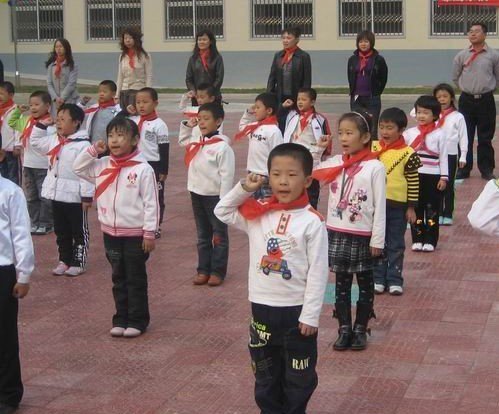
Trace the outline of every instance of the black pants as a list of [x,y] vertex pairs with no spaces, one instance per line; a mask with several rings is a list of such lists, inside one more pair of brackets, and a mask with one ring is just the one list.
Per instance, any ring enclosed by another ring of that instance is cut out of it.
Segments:
[[492,144],[492,140],[494,136],[496,124],[496,107],[494,97],[492,93],[485,94],[479,100],[470,95],[462,93],[459,99],[459,110],[463,115],[466,122],[468,137],[468,149],[466,165],[463,169],[466,172],[470,172],[473,167],[473,149],[475,130],[478,138],[477,155],[477,163],[479,171],[483,174],[488,174],[492,173],[495,167],[494,150]]
[[307,191],[309,199],[310,205],[315,209],[317,209],[319,201],[320,193],[320,184],[318,180],[314,179],[313,178],[312,184],[308,187]]
[[437,185],[440,179],[440,175],[424,174],[419,173],[419,197],[418,204],[415,210],[416,214],[416,223],[411,226],[412,242],[417,243],[430,244],[436,247],[438,242],[439,234],[439,216],[441,208],[442,192],[437,189]]
[[21,173],[20,156],[14,156],[12,151],[6,151],[4,160],[0,164],[0,172],[3,177],[13,182],[18,185],[21,185]]
[[356,100],[355,100],[353,95],[351,98],[350,105],[351,110],[357,112],[366,112],[372,116],[372,122],[371,133],[372,139],[377,140],[378,138],[377,132],[378,126],[378,121],[381,110],[381,101],[380,96],[358,96]]
[[226,276],[228,263],[229,250],[228,227],[215,216],[214,209],[220,199],[218,196],[204,196],[191,192],[191,199],[197,233],[197,242],[198,260],[197,273],[207,275],[216,275],[223,279]]
[[146,264],[149,254],[144,252],[142,247],[143,237],[116,237],[104,234],[104,245],[107,259],[111,265],[112,270],[113,296],[115,302],[116,312],[112,320],[113,327],[132,327],[144,331],[150,323],[150,317],[148,303],[148,286],[147,279]]
[[71,203],[52,201],[52,207],[54,218],[54,230],[59,253],[59,260],[69,266],[86,268],[89,243],[89,234],[88,227],[87,212],[82,210],[82,203]]
[[158,199],[160,211],[159,222],[160,226],[162,224],[165,208],[165,181],[159,181],[160,169],[160,161],[149,161],[149,163],[152,167],[154,171],[157,183],[158,191]]
[[[335,297],[335,303],[343,303],[351,307],[351,290],[354,274],[343,272],[336,272]],[[372,305],[374,301],[374,283],[373,270],[361,272],[356,273],[358,286],[359,286],[359,298],[358,302]]]
[[23,386],[21,378],[21,372],[19,356],[18,326],[17,322],[18,314],[18,299],[12,296],[13,289],[16,282],[16,272],[14,266],[0,266],[0,331],[1,335],[0,344],[0,404],[5,404],[11,406],[18,406],[23,396]]
[[452,218],[455,204],[455,179],[457,170],[458,162],[458,155],[448,155],[449,180],[446,188],[444,192],[443,197],[442,216],[448,218]]
[[250,337],[249,348],[255,379],[255,400],[262,414],[304,414],[308,403],[318,383],[318,377],[316,372],[317,354],[317,336],[304,337],[299,333],[298,320],[303,306],[275,307],[252,303],[252,321],[250,325]]

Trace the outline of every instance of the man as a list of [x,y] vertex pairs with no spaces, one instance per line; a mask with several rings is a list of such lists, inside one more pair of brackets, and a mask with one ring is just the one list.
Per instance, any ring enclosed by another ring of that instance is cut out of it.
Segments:
[[453,80],[462,92],[459,99],[459,110],[465,117],[469,141],[467,158],[465,167],[458,170],[456,179],[468,178],[473,167],[473,144],[476,129],[478,138],[477,157],[477,165],[483,179],[488,180],[494,178],[493,172],[495,167],[494,152],[491,141],[494,135],[496,123],[496,108],[493,93],[499,83],[499,53],[486,45],[487,26],[482,23],[473,23],[468,32],[468,38],[471,45],[457,54],[453,62]]

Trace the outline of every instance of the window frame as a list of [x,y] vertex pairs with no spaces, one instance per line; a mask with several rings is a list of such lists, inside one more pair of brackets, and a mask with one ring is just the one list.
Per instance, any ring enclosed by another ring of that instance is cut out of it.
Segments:
[[[37,3],[34,5],[23,5],[17,4],[14,10],[9,6],[10,22],[10,33],[12,42],[16,41],[19,43],[51,43],[55,41],[58,37],[64,37],[65,28],[64,21],[64,0],[53,0],[61,2],[59,3],[61,4],[52,6],[40,5],[40,0],[33,0]],[[41,38],[40,14],[40,10],[45,7],[58,7],[57,11],[61,12],[62,20],[62,31],[61,36],[56,36],[53,38]],[[36,28],[37,38],[19,38],[19,14],[17,14],[27,10],[20,10],[20,6],[21,8],[25,7],[28,8],[35,7],[36,17]],[[18,33],[14,33],[13,13],[16,13],[16,19],[17,23],[16,32]]]

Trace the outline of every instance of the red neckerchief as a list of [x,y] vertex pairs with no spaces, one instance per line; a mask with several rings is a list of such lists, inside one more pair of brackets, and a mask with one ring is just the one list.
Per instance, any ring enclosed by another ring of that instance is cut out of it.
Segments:
[[485,47],[484,47],[478,51],[471,46],[469,50],[473,53],[472,54],[465,62],[463,66],[466,67],[471,66],[471,65],[476,58],[477,58],[479,54],[486,51]]
[[103,109],[116,105],[116,104],[113,98],[110,100],[102,103],[98,103],[98,105],[97,106],[93,106],[89,108],[85,109],[84,113],[89,114],[95,112],[96,112],[101,109]]
[[315,111],[313,107],[312,109],[311,109],[307,111],[299,112],[300,127],[301,131],[305,131],[304,130],[308,125],[312,118],[315,114]]
[[404,140],[403,136],[399,136],[399,138],[390,144],[387,145],[384,140],[380,139],[379,142],[381,149],[378,151],[373,152],[378,156],[378,157],[384,153],[390,150],[397,150],[402,149],[408,147]]
[[42,121],[51,119],[51,118],[50,114],[45,114],[44,116],[37,118],[31,116],[28,121],[21,135],[22,146],[26,149],[27,144],[32,132],[33,128],[37,123]]
[[65,56],[57,56],[55,60],[55,69],[54,73],[57,78],[60,78],[60,76],[62,69],[62,65],[65,61]]
[[425,146],[425,142],[426,136],[436,129],[437,127],[435,123],[429,123],[431,124],[424,125],[422,126],[418,125],[418,129],[420,133],[411,144],[410,146],[416,151],[417,151]]
[[200,59],[205,71],[208,72],[209,68],[209,60],[211,53],[210,49],[207,49],[203,50],[199,50],[199,55]]
[[359,50],[358,57],[359,55],[360,61],[359,72],[363,74],[364,71],[367,66],[369,59],[373,54],[373,50],[372,49],[367,52],[363,52]]
[[66,138],[59,135],[58,136],[58,144],[47,153],[48,156],[50,156],[50,161],[49,159],[50,166],[53,166],[55,161],[59,154],[62,149],[63,146],[67,144],[70,140]]
[[190,163],[203,146],[210,145],[223,141],[224,140],[215,136],[210,138],[202,137],[200,141],[191,143],[187,146],[185,151],[184,162],[187,167],[191,164]]
[[137,165],[141,163],[140,161],[135,161],[131,159],[139,153],[136,149],[135,151],[128,155],[123,157],[117,158],[110,156],[110,162],[111,166],[105,169],[99,174],[98,178],[101,177],[107,176],[96,188],[95,195],[95,199],[97,199],[117,178],[123,168],[130,167]]
[[273,115],[273,116],[268,117],[260,121],[251,123],[247,125],[244,129],[237,133],[234,138],[236,141],[252,133],[258,128],[263,125],[278,125],[277,117]]
[[299,48],[298,46],[292,46],[294,47],[284,49],[284,54],[281,60],[281,66],[282,66],[289,63],[291,60],[294,54]]
[[134,49],[130,49],[130,47],[127,51],[127,55],[129,59],[129,65],[132,70],[136,69],[135,68],[135,58],[136,54]]
[[445,122],[446,117],[453,112],[457,110],[452,106],[450,106],[450,107],[446,109],[441,111],[440,117],[437,123],[437,128],[439,128],[443,126]]
[[145,122],[154,120],[158,118],[156,111],[153,111],[153,112],[147,115],[140,116],[140,119],[138,123],[139,134],[141,133],[142,127],[144,123]]
[[302,208],[306,207],[309,203],[308,193],[305,190],[302,195],[297,199],[289,203],[280,203],[277,199],[275,195],[266,200],[257,200],[253,198],[247,199],[238,209],[241,215],[248,220],[253,220],[270,211],[275,210],[288,210]]
[[351,156],[344,154],[342,157],[343,162],[341,165],[327,168],[324,168],[313,171],[312,177],[319,181],[327,183],[334,181],[339,174],[344,170],[347,170],[355,164],[364,161],[372,160],[377,158],[377,154],[372,152],[371,152],[370,148],[366,148]]
[[14,101],[10,98],[9,99],[5,104],[1,104],[0,107],[0,129],[3,123],[3,116],[15,105]]

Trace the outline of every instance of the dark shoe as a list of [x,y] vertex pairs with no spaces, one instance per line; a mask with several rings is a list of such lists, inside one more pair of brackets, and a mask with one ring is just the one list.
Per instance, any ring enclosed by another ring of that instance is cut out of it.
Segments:
[[335,309],[333,312],[333,318],[339,319],[338,320],[339,327],[338,332],[339,336],[333,345],[333,349],[340,351],[345,350],[349,348],[352,340],[352,326],[351,307],[351,303],[344,303],[340,302],[335,304]]
[[367,334],[368,332],[370,336],[370,331],[366,326],[362,325],[355,324],[353,330],[353,337],[351,345],[351,349],[354,350],[364,350],[367,346]]
[[155,231],[155,238],[156,240],[161,238],[161,229],[159,229]]
[[352,343],[352,329],[351,325],[345,325],[340,327],[338,330],[338,337],[334,344],[333,345],[333,349],[337,351],[342,351],[346,350],[350,348]]
[[194,285],[203,285],[207,283],[210,277],[210,276],[202,274],[197,274],[194,279],[193,282]]
[[39,226],[33,234],[36,235],[46,235],[54,231],[52,227]]
[[215,287],[219,286],[223,283],[224,279],[216,275],[211,275],[207,283],[210,287]]
[[490,180],[496,179],[496,178],[493,173],[482,173],[481,175],[482,179],[489,181]]
[[0,414],[10,414],[15,412],[19,408],[16,406],[12,406],[1,403],[0,404]]
[[465,179],[469,178],[470,177],[470,173],[471,172],[460,169],[457,172],[456,176],[456,180]]

